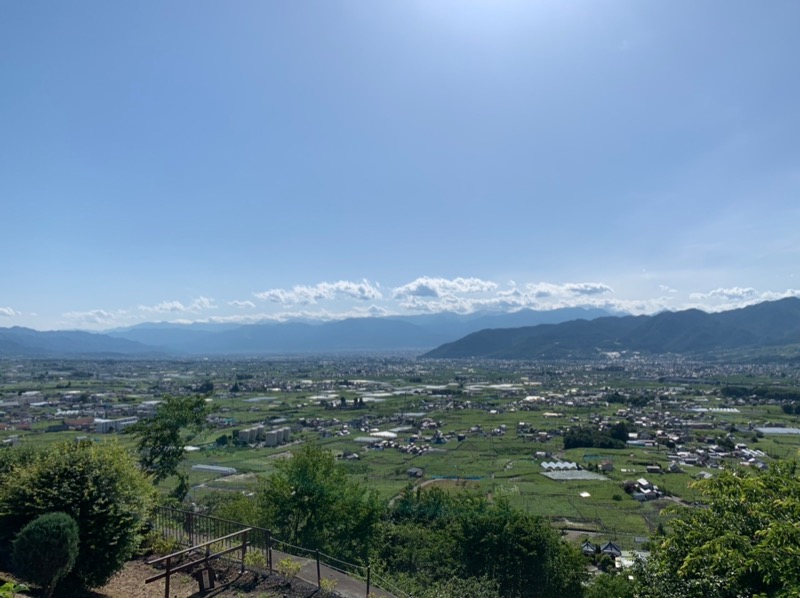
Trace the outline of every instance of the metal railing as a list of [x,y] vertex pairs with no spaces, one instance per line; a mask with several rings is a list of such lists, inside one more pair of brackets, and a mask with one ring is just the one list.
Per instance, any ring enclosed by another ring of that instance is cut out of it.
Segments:
[[[321,566],[366,583],[365,596],[369,596],[372,590],[377,589],[387,594],[403,598],[411,598],[408,594],[394,587],[386,580],[375,575],[368,564],[364,565],[347,562],[317,550],[291,544],[274,537],[270,530],[204,514],[165,507],[156,507],[150,520],[152,527],[164,537],[187,549],[208,544],[207,554],[212,552],[222,558],[241,549],[242,543],[237,536],[247,529],[247,552],[260,554],[264,559],[255,558],[252,562],[263,561],[265,570],[272,574],[278,561],[286,556],[301,558],[316,562],[317,586],[321,587],[322,579]],[[254,568],[252,564],[248,564],[249,568]]]
[[[244,572],[245,557],[248,544],[247,537],[251,529],[247,528],[224,537],[213,539],[150,561],[146,564],[154,566],[165,562],[165,571],[145,580],[145,585],[165,578],[165,598],[170,598],[170,586],[171,576],[176,573],[199,566],[207,569],[211,561],[222,557],[235,551],[241,551],[241,567],[240,572]],[[205,548],[205,553],[203,557],[177,566],[173,566],[174,560]],[[230,548],[214,548],[223,542],[242,536],[240,543]],[[201,581],[201,589],[204,589]]]

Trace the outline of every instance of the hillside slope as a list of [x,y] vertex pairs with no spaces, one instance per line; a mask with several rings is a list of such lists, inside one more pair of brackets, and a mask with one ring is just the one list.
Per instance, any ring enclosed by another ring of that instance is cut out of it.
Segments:
[[611,351],[637,351],[650,354],[694,354],[757,347],[791,345],[800,343],[800,298],[787,298],[719,313],[707,313],[694,309],[676,312],[664,312],[654,316],[635,316],[599,318],[591,321],[579,320],[557,324],[498,330],[482,330],[436,348],[424,356],[434,358],[477,358],[520,359],[587,358]]

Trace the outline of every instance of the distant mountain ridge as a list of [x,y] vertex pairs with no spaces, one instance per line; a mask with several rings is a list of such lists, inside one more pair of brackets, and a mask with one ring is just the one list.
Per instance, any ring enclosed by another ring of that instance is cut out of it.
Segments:
[[127,339],[115,338],[102,334],[79,331],[40,331],[19,327],[0,328],[0,357],[38,358],[70,356],[75,357],[138,357],[155,356],[160,352],[156,349]]
[[561,322],[577,318],[592,318],[608,316],[608,312],[599,309],[565,308],[548,311],[523,310],[511,313],[485,313],[463,314],[448,313],[402,316],[355,318],[326,322],[278,322],[244,325],[203,323],[199,324],[150,323],[99,333],[72,331],[41,332],[24,328],[0,328],[0,356],[11,357],[173,357],[290,354],[383,351],[424,351],[483,328],[498,328]]
[[707,313],[696,309],[674,312],[665,312],[652,316],[601,317],[590,321],[582,320],[509,329],[487,329],[470,334],[456,341],[445,344],[423,355],[432,358],[552,359],[557,358],[582,358],[595,357],[604,352],[625,351],[637,351],[650,354],[699,354],[715,351],[735,350],[756,347],[774,347],[800,344],[800,298],[786,298],[718,313]]

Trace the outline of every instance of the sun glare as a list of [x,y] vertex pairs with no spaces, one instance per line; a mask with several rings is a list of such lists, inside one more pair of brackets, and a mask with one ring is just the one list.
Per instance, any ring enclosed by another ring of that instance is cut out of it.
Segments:
[[414,3],[420,17],[453,34],[481,38],[512,34],[518,31],[524,26],[529,27],[534,20],[540,18],[548,12],[549,2],[524,2],[520,0],[449,0],[437,1],[421,0]]

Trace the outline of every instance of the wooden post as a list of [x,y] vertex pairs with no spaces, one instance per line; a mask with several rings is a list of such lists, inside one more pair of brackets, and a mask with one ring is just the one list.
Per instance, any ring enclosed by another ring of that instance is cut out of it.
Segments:
[[202,564],[202,570],[206,571],[206,573],[208,576],[209,584],[207,585],[204,583],[204,579],[202,575],[202,571],[200,577],[200,589],[205,590],[209,588],[209,587],[213,587],[212,576],[211,572],[209,570],[209,558],[211,554],[211,545],[207,545],[205,551],[204,560]]
[[369,563],[367,566],[367,571],[366,592],[366,597],[369,598],[370,593],[371,579],[371,571]]
[[242,560],[241,564],[240,573],[244,573],[245,569],[245,559],[247,546],[248,532],[245,530],[243,534],[242,549]]
[[271,532],[267,531],[267,552],[269,571],[271,575],[273,572],[273,567],[272,548],[271,543],[272,545],[272,539]]
[[165,590],[165,598],[170,598],[170,585],[171,563],[171,559],[167,557],[166,564]]
[[195,525],[194,517],[193,513],[188,513],[188,511],[185,515],[188,530],[186,530],[188,534],[189,540],[188,542],[190,546],[196,544],[195,539],[195,535],[194,531]]
[[321,589],[321,583],[320,562],[320,554],[319,549],[316,549],[316,565],[317,569],[318,585],[318,589]]

